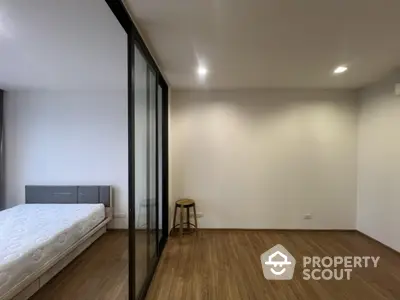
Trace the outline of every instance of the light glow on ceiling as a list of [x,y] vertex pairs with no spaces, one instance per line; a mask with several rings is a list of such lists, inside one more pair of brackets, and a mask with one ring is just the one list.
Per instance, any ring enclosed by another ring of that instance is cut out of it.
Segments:
[[342,65],[337,67],[336,67],[333,72],[335,74],[340,74],[346,72],[348,69],[348,67],[344,65]]
[[202,77],[206,76],[208,72],[207,68],[203,66],[199,66],[197,70],[198,75],[201,77]]

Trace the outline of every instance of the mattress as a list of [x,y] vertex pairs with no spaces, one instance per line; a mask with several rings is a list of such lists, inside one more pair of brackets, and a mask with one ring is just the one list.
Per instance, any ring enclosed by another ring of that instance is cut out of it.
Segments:
[[0,212],[0,298],[15,289],[25,288],[20,285],[27,285],[37,278],[37,273],[42,269],[53,264],[66,249],[73,245],[105,219],[105,208],[103,204],[24,204]]

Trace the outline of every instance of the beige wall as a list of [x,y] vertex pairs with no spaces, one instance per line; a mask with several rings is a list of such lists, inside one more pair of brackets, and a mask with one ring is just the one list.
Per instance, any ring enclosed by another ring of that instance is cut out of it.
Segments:
[[400,252],[400,237],[399,233],[400,223],[400,135],[400,96],[394,95],[395,83],[400,83],[400,71],[393,73],[386,78],[360,92],[361,103],[360,107],[358,145],[358,211],[357,226],[359,230]]
[[[191,197],[197,201],[199,211],[205,216],[199,220],[202,228],[266,228],[353,229],[356,225],[356,125],[356,93],[341,91],[284,91],[239,91],[200,92],[173,92],[171,103],[171,132],[170,136],[171,166],[171,202],[181,197]],[[312,220],[305,220],[304,215],[312,213]]]

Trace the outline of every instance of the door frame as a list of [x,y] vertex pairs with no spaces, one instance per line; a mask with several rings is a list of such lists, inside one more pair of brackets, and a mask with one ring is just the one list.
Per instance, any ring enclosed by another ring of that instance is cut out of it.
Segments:
[[[156,105],[158,102],[158,86],[162,87],[162,99],[161,112],[159,112],[157,106],[157,113],[161,113],[161,133],[162,143],[158,146],[158,137],[156,144],[156,154],[161,145],[162,152],[162,167],[161,171],[162,189],[161,197],[162,213],[162,237],[160,241],[157,235],[157,257],[156,262],[151,266],[150,271],[141,289],[137,299],[144,299],[146,295],[160,258],[168,238],[169,214],[169,87],[161,72],[128,12],[122,0],[105,0],[127,34],[128,44],[128,114],[128,149],[129,161],[128,166],[129,188],[129,290],[129,300],[135,300],[136,291],[135,288],[135,259],[136,255],[135,246],[135,187],[135,141],[134,134],[135,130],[134,109],[135,97],[134,92],[135,88],[134,67],[135,57],[134,48],[137,46],[147,62],[156,74]],[[158,201],[156,201],[157,217],[157,234],[159,234],[158,205]],[[156,174],[156,189],[159,190],[158,177]],[[156,127],[158,132],[158,118],[156,118]],[[158,170],[158,158],[156,164]]]

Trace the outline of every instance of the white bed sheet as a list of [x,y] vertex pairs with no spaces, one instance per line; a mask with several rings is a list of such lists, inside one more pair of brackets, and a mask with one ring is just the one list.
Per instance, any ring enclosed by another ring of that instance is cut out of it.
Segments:
[[0,212],[0,298],[7,293],[21,284],[29,284],[36,274],[41,269],[52,263],[63,251],[75,243],[105,219],[105,208],[103,204],[24,204]]

